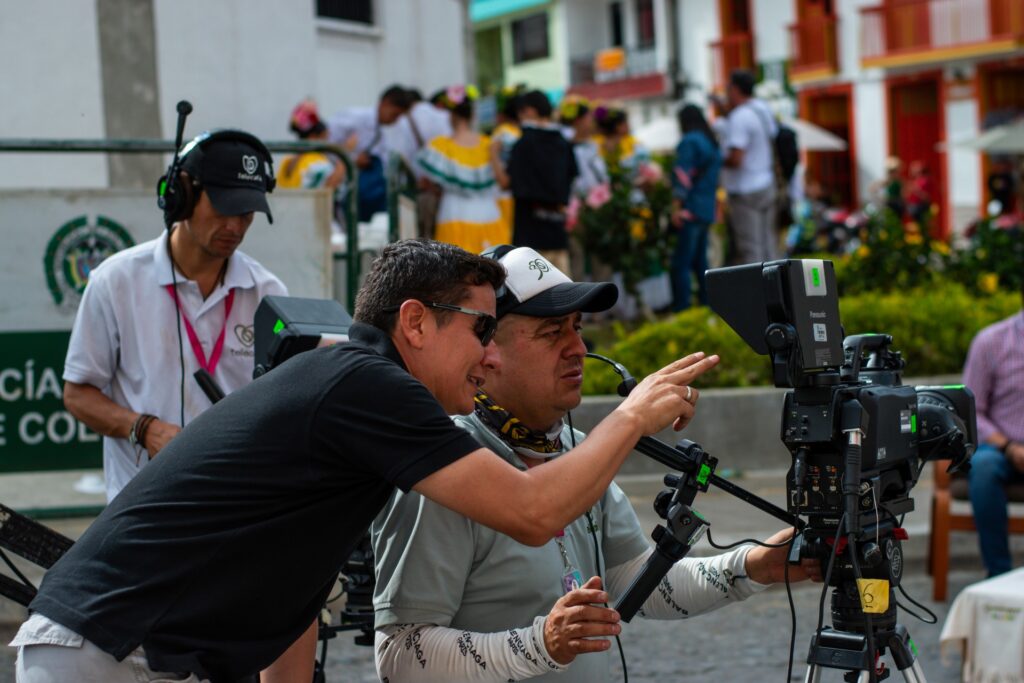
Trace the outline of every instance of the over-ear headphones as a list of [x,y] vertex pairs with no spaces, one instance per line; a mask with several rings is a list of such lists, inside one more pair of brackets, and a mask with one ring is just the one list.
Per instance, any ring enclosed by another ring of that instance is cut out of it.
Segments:
[[180,101],[177,107],[178,114],[177,131],[175,144],[177,151],[168,170],[158,181],[157,190],[158,206],[163,210],[165,225],[169,227],[175,222],[187,219],[191,216],[202,190],[203,178],[185,169],[186,181],[181,177],[185,165],[191,154],[215,144],[230,141],[241,142],[253,148],[258,154],[265,181],[264,192],[271,193],[276,185],[271,154],[262,141],[247,132],[235,129],[224,129],[204,132],[182,147],[181,142],[186,118],[193,107],[186,101]]

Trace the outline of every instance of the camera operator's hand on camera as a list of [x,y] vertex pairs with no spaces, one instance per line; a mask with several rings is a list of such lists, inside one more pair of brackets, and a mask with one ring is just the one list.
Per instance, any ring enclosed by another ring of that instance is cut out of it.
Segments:
[[546,618],[544,625],[544,641],[548,654],[559,664],[566,665],[573,661],[577,655],[607,650],[610,646],[609,639],[597,637],[618,634],[621,630],[618,612],[592,603],[607,603],[608,594],[601,589],[601,578],[595,576],[588,580],[581,588],[571,591],[558,600]]
[[145,447],[150,459],[154,458],[181,430],[181,426],[155,419],[149,426],[145,434]]
[[644,436],[657,433],[671,422],[676,431],[683,429],[693,417],[700,392],[688,385],[719,363],[719,355],[705,356],[702,351],[689,355],[653,373],[641,381],[617,409],[633,415],[641,426]]
[[[793,534],[793,529],[789,528],[778,532],[765,541],[766,544],[777,545],[784,543],[788,544],[779,548],[754,547],[748,552],[745,563],[746,572],[749,578],[761,584],[771,584],[785,581],[785,567],[789,550],[788,542]],[[821,564],[818,559],[803,558],[799,565],[789,565],[789,579],[791,583],[807,580],[818,582],[823,580]]]

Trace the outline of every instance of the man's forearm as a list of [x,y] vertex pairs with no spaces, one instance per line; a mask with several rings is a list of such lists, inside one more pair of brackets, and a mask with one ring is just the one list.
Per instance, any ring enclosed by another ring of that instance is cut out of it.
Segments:
[[64,382],[64,402],[69,412],[95,432],[104,436],[123,439],[127,439],[132,425],[139,413],[116,403],[93,385]]
[[375,646],[377,670],[382,679],[412,683],[446,683],[450,681],[470,681],[503,683],[510,680],[523,680],[566,668],[551,660],[544,645],[543,631],[544,617],[536,617],[533,626],[493,633],[479,633],[428,624],[410,624],[386,626],[377,631]]
[[[642,617],[657,619],[683,619],[712,611],[733,602],[744,600],[765,587],[746,577],[745,564],[746,556],[753,546],[743,546],[732,551],[712,557],[685,558],[674,565],[639,609]],[[647,559],[654,551],[650,550],[630,561],[608,569],[608,590],[617,599],[621,598],[633,579],[642,569]]]

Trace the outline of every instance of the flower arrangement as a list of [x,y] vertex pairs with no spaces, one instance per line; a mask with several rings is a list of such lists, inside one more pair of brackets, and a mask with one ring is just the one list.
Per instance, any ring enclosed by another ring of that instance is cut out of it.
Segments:
[[628,294],[637,295],[639,283],[646,278],[664,271],[667,267],[674,245],[674,234],[668,221],[671,199],[670,190],[662,175],[652,170],[641,183],[639,174],[616,163],[608,165],[609,181],[592,188],[587,195],[570,205],[569,216],[573,224],[572,234],[589,256],[599,260],[621,274]]

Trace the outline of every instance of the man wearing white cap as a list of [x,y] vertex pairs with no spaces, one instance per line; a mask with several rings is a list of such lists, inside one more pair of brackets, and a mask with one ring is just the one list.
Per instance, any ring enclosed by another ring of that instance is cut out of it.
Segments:
[[[608,637],[621,631],[615,611],[597,605],[621,594],[652,552],[631,504],[614,482],[596,504],[542,547],[528,547],[414,493],[394,495],[372,527],[377,579],[374,597],[377,669],[383,681],[505,681],[539,677],[561,682],[608,681],[611,662]],[[498,329],[495,338],[499,352],[485,366],[485,388],[477,393],[474,414],[453,419],[494,453],[521,470],[537,466],[570,450],[585,437],[562,422],[565,415],[580,403],[585,347],[580,336],[581,313],[608,310],[619,296],[612,283],[574,283],[532,248],[502,246],[484,254],[499,259],[509,272],[504,287],[497,292]],[[713,558],[686,559],[674,566],[659,589],[643,604],[642,615],[653,618],[684,618],[746,598],[784,575],[784,551],[746,546]],[[690,388],[687,400],[696,404],[699,391]],[[792,580],[806,577],[800,568],[791,569]]]

